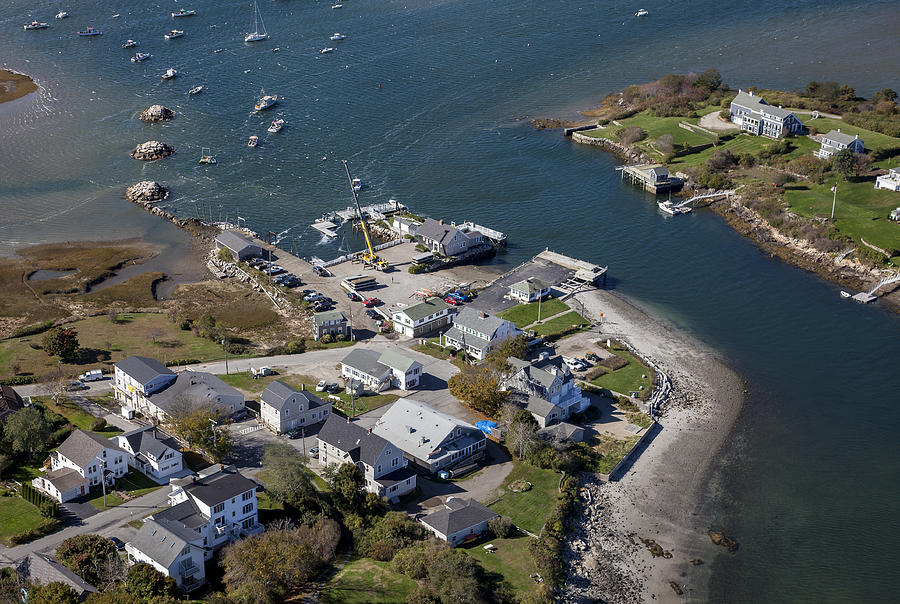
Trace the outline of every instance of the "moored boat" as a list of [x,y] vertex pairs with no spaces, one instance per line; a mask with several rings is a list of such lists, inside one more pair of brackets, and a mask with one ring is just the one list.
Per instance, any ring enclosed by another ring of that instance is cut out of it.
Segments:
[[248,140],[247,145],[249,147],[255,147],[258,145],[259,137],[256,135],[251,135]]
[[661,211],[667,214],[672,215],[680,214],[681,213],[680,209],[674,206],[671,201],[659,201],[658,206]]
[[320,50],[320,54],[327,54],[333,52],[333,48],[331,47],[327,47]]
[[362,186],[361,180],[358,178],[353,178],[351,182],[352,187],[354,191],[358,191],[357,192],[361,190]]
[[188,92],[189,95],[193,95],[201,93],[203,91],[204,87],[203,85],[200,85],[190,89]]
[[176,38],[181,37],[185,34],[183,30],[177,30],[173,29],[168,33],[163,35],[166,40],[170,40]]
[[641,8],[635,14],[635,16],[640,17],[649,15],[649,11],[647,9]]
[[347,37],[345,35],[337,32],[335,33],[328,38],[333,41],[338,41],[343,40]]
[[182,8],[175,12],[172,12],[171,15],[173,18],[182,17],[186,17],[195,15],[197,11],[191,10],[187,10]]
[[268,34],[260,13],[258,7],[256,0],[254,0],[253,17],[254,19],[252,31],[246,34],[244,40],[246,43],[264,40],[268,38]]
[[25,30],[33,30],[49,28],[49,24],[44,22],[32,21],[31,23],[23,25]]
[[339,9],[343,7],[344,6],[340,3],[335,3],[337,4],[332,5],[332,9]]
[[123,42],[122,48],[131,48],[137,46],[137,42],[131,39],[128,39],[124,44]]
[[271,133],[276,133],[280,131],[283,127],[285,123],[283,119],[277,119],[272,122],[267,131]]
[[171,79],[177,76],[177,72],[178,71],[173,68],[168,68],[165,73],[161,74],[161,78],[167,80],[167,79]]
[[93,36],[102,35],[102,31],[96,29],[92,27],[87,27],[85,30],[76,32],[80,36]]
[[152,55],[149,53],[142,53],[138,52],[130,59],[132,63],[140,62],[150,58]]
[[217,164],[217,160],[215,158],[210,152],[210,148],[202,148],[201,156],[198,162],[200,164],[204,164],[213,165]]
[[68,13],[65,11],[60,11],[60,12],[56,14],[55,18],[59,20],[63,19],[68,17]]
[[852,296],[850,293],[842,290],[840,293],[841,297],[846,298],[851,298]]
[[263,95],[257,102],[254,107],[256,111],[261,111],[269,108],[276,104],[278,97],[277,95]]

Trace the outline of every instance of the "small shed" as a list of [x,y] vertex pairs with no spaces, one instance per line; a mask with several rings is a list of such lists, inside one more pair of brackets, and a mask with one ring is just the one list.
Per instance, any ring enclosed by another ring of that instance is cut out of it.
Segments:
[[262,247],[254,242],[248,237],[236,231],[224,231],[216,237],[216,248],[219,250],[224,248],[229,250],[237,261],[244,261],[247,259],[262,256]]

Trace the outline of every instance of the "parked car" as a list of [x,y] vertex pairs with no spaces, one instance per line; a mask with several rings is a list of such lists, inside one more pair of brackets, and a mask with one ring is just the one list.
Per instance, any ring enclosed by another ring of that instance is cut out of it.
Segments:
[[449,304],[453,306],[456,306],[461,304],[461,302],[451,297],[448,296],[443,299],[445,303]]
[[78,380],[84,382],[97,381],[103,379],[103,375],[101,369],[94,369],[86,372],[78,376]]
[[68,391],[76,391],[85,390],[89,388],[89,387],[79,380],[74,380],[69,382],[65,389]]
[[295,430],[291,431],[286,434],[289,439],[296,439],[301,437],[301,431],[299,430]]
[[313,302],[324,299],[324,297],[322,294],[315,292],[303,296],[303,301]]
[[365,311],[366,316],[373,319],[377,317],[378,313],[373,310],[369,309]]
[[332,394],[336,394],[342,391],[344,389],[343,388],[340,384],[336,383],[331,383],[333,384],[328,385],[326,389],[326,391]]
[[600,361],[601,359],[596,353],[590,352],[585,355],[585,358],[596,363]]
[[268,267],[262,271],[267,275],[271,276],[279,274],[285,272],[285,270],[283,267],[276,265],[272,265]]
[[368,308],[374,307],[383,303],[379,298],[372,297],[364,300],[363,304]]
[[319,448],[316,446],[314,446],[309,449],[309,456],[314,457],[318,456]]
[[319,381],[315,388],[316,392],[324,392],[327,386],[327,382],[324,380],[320,380],[322,381]]
[[108,539],[115,547],[117,551],[124,551],[125,547],[125,543],[120,539],[116,537],[109,537]]
[[292,288],[296,287],[302,284],[302,281],[298,278],[292,275],[290,278],[283,280],[280,284],[285,287]]

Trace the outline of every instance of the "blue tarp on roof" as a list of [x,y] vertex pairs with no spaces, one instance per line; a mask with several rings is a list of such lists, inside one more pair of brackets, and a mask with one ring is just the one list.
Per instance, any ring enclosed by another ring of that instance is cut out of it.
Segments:
[[497,427],[499,423],[487,420],[482,420],[475,423],[475,427],[482,431],[483,433],[487,434],[491,434],[493,429]]

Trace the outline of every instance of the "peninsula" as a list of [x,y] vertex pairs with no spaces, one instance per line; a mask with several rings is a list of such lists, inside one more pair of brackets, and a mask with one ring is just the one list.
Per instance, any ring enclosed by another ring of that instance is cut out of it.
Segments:
[[38,88],[37,84],[27,75],[4,69],[0,69],[0,103],[11,101],[19,98],[36,91]]

